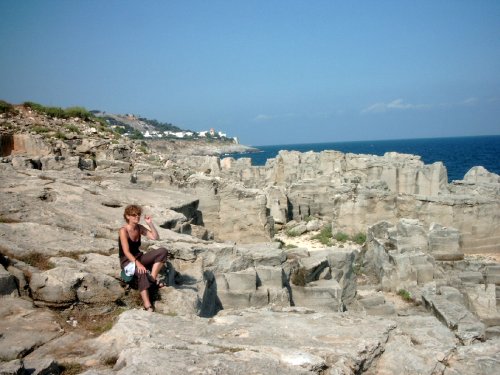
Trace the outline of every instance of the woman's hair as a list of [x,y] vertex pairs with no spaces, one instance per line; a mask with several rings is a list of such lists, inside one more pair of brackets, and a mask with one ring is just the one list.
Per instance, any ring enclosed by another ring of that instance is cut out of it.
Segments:
[[140,206],[131,204],[133,205],[129,205],[125,208],[123,216],[126,222],[128,223],[127,215],[128,216],[137,215],[141,215],[142,213],[142,209]]

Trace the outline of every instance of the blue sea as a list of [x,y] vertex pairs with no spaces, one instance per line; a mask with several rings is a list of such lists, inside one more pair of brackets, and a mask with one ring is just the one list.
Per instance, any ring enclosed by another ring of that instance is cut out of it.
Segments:
[[366,141],[305,144],[261,146],[254,146],[261,151],[256,153],[234,154],[230,156],[235,158],[248,157],[252,158],[252,165],[261,166],[265,164],[267,159],[276,157],[280,150],[293,150],[302,152],[313,151],[318,152],[326,150],[334,150],[348,153],[382,155],[387,152],[395,152],[419,155],[424,163],[429,164],[439,161],[443,162],[447,169],[449,180],[461,180],[467,171],[474,166],[482,166],[491,172],[500,174],[500,135],[496,136],[459,137],[449,138],[412,139],[400,140]]

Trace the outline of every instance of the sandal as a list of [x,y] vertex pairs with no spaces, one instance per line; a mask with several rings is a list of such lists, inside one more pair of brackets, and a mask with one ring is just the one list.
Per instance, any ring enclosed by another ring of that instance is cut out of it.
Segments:
[[144,310],[150,312],[154,312],[155,310],[153,306],[151,305],[148,307],[144,307]]
[[156,280],[156,285],[158,289],[159,287],[159,289],[167,286],[164,282],[160,280]]

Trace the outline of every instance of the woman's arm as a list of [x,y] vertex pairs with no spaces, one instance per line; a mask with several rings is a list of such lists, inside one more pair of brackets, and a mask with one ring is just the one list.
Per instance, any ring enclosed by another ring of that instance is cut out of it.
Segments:
[[146,235],[149,239],[153,240],[157,240],[159,239],[159,235],[152,221],[152,217],[148,215],[144,217],[144,219],[148,225],[149,229],[141,225],[141,234]]

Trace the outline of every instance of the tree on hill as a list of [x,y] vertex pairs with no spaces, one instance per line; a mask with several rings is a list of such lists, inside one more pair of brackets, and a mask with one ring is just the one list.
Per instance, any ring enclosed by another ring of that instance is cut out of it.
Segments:
[[153,127],[157,130],[162,132],[165,131],[169,131],[178,132],[183,131],[183,130],[176,126],[170,123],[163,123],[158,121],[154,119],[148,119],[143,117],[139,117],[138,119],[149,125]]

